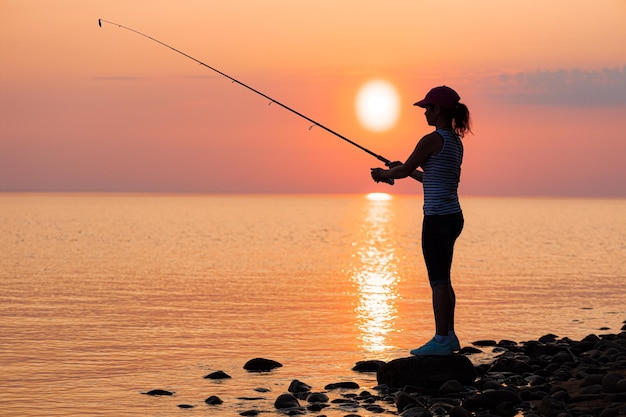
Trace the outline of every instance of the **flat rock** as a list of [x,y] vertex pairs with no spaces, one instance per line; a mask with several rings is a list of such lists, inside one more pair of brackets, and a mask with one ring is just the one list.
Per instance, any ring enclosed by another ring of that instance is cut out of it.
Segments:
[[353,371],[366,373],[367,372],[377,372],[380,367],[386,363],[380,360],[369,360],[365,361],[358,361],[352,369]]
[[270,359],[262,358],[255,358],[250,360],[244,365],[244,369],[253,372],[267,372],[272,370],[276,368],[282,367],[282,364],[276,361]]
[[174,395],[174,392],[169,391],[160,389],[155,389],[150,391],[142,393],[142,394],[154,396],[170,396]]
[[327,390],[342,389],[358,389],[361,387],[355,382],[348,381],[346,382],[340,382],[328,384],[323,388]]
[[396,359],[391,361],[380,367],[377,373],[377,380],[378,384],[384,384],[393,388],[399,388],[409,385],[436,390],[440,388],[443,383],[450,380],[455,380],[464,385],[469,385],[473,383],[477,376],[476,370],[471,362],[467,357],[460,355],[451,355],[449,356],[416,356]]

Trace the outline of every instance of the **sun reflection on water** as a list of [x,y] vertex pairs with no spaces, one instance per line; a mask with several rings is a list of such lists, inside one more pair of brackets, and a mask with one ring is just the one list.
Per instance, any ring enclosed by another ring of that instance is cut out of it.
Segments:
[[396,256],[395,243],[393,239],[393,221],[390,201],[368,199],[364,218],[362,224],[362,230],[358,240],[354,243],[355,249],[352,266],[350,273],[357,291],[358,300],[355,307],[356,321],[361,341],[361,348],[370,352],[379,353],[392,349],[389,340],[390,333],[394,332],[397,315],[397,308],[396,304],[398,275],[396,265],[397,261]]

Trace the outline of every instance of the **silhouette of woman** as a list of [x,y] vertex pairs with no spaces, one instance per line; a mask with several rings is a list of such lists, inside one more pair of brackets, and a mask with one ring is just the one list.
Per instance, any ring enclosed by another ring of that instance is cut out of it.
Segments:
[[430,90],[423,99],[413,105],[425,108],[425,115],[428,125],[435,127],[434,131],[421,138],[412,153],[404,163],[397,161],[390,164],[390,169],[372,168],[371,175],[376,182],[386,182],[411,176],[422,182],[424,195],[422,235],[422,249],[432,292],[432,299],[435,322],[435,336],[421,347],[411,350],[410,354],[418,356],[435,355],[444,356],[460,349],[460,344],[454,330],[454,317],[456,298],[451,282],[450,276],[454,245],[463,228],[464,220],[458,196],[458,191],[463,155],[463,145],[461,140],[467,132],[471,132],[469,111],[466,105],[460,102],[460,96],[448,86],[439,86]]

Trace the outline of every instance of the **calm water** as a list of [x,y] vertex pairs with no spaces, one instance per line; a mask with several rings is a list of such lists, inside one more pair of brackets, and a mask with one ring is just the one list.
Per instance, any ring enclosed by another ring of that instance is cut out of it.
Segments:
[[[235,415],[249,409],[272,410],[273,400],[297,378],[320,390],[328,383],[349,380],[369,389],[375,385],[375,376],[352,373],[350,369],[358,360],[400,358],[434,333],[427,279],[420,250],[421,198],[398,197],[388,202],[369,201],[363,196],[217,196],[0,194],[0,364],[0,414],[10,416],[106,416],[205,414]],[[523,341],[549,333],[580,339],[590,333],[617,332],[626,316],[626,200],[464,198],[466,227],[458,243],[453,278],[458,297],[457,328],[462,344],[485,338]],[[271,373],[249,374],[241,366],[254,356],[275,359],[285,366]],[[158,387],[178,392],[173,398],[155,398],[139,394]],[[202,376],[221,369],[234,378],[220,382],[205,380]],[[202,400],[218,394],[226,403],[208,411]],[[178,410],[177,403],[198,404],[194,410]],[[325,415],[345,415],[340,410],[326,409]],[[267,399],[254,402],[238,398],[261,396]],[[269,388],[269,393],[257,393],[254,388]]]

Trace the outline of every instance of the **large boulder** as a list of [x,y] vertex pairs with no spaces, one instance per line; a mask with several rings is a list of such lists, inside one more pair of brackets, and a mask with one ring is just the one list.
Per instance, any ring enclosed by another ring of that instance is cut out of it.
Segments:
[[409,385],[436,390],[445,382],[451,380],[455,380],[465,385],[472,384],[477,376],[475,368],[471,362],[467,357],[460,355],[452,355],[448,356],[417,356],[395,359],[381,366],[377,372],[377,380],[378,384],[383,384],[393,388],[400,388]]

